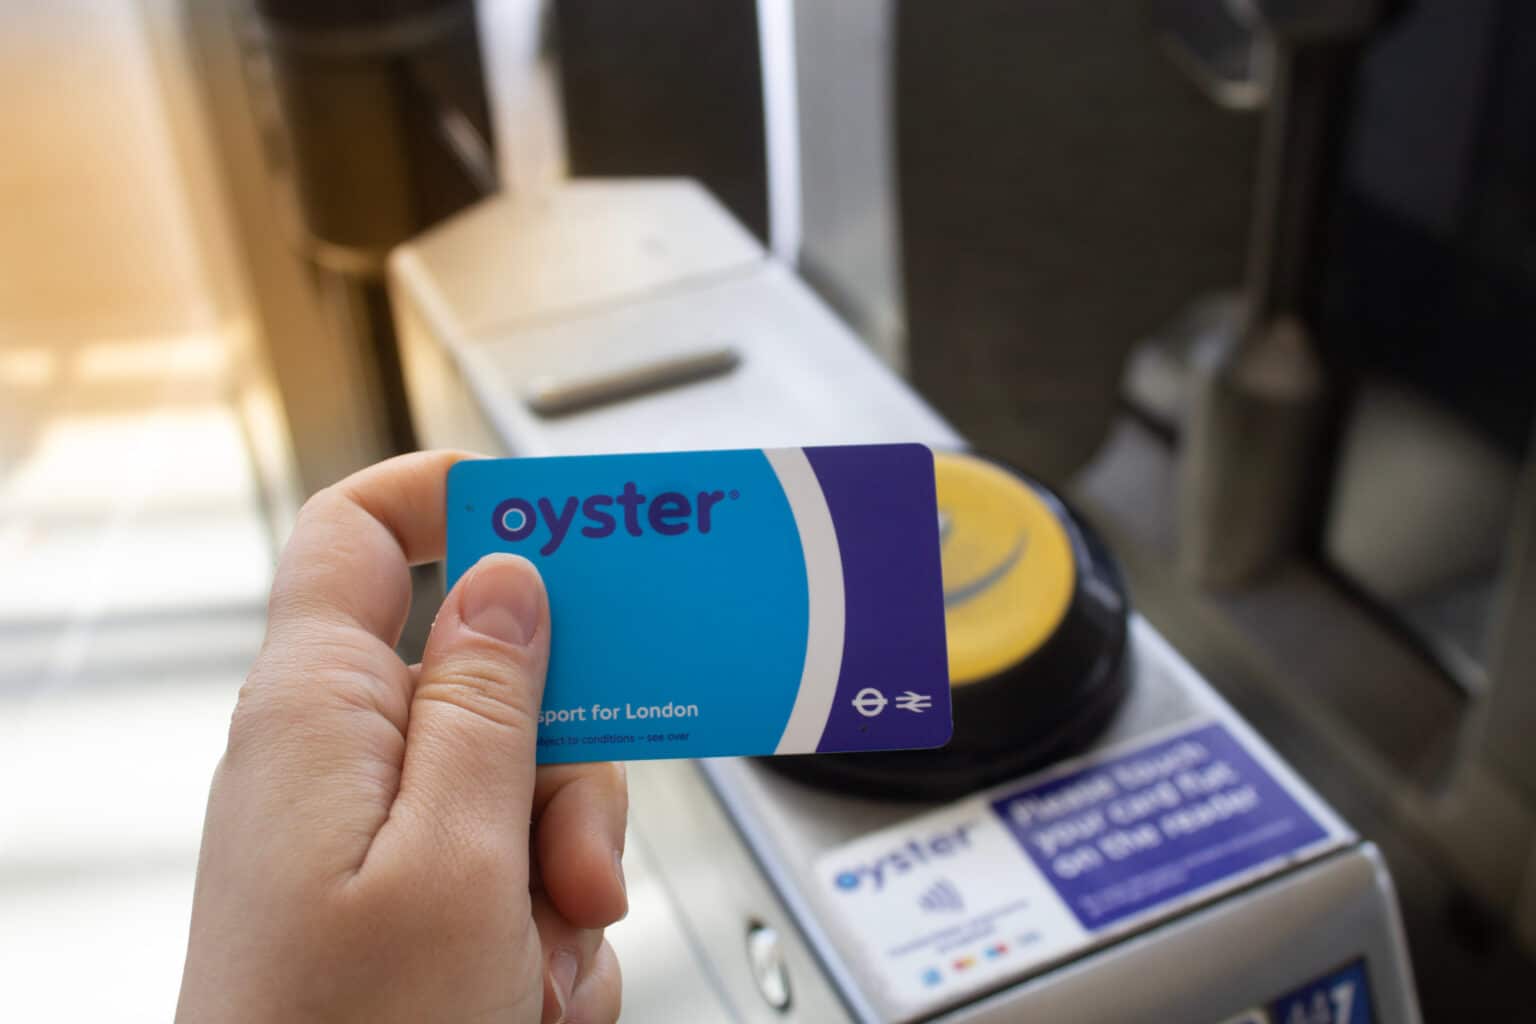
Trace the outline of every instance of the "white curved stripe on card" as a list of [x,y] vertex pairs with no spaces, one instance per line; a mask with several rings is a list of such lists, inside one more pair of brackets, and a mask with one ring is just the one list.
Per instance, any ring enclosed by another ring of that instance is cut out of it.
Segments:
[[798,693],[775,754],[814,752],[823,733],[836,692],[844,645],[845,611],[842,566],[836,532],[825,497],[803,449],[794,448],[764,450],[789,503],[800,536],[808,587],[808,616],[806,654]]

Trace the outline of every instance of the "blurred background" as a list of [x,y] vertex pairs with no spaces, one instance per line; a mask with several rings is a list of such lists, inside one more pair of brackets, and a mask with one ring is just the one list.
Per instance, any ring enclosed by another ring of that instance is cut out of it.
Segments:
[[[6,6],[0,25],[0,404],[0,1016],[14,1020],[166,1020],[178,986],[203,802],[234,694],[261,639],[271,564],[302,498],[367,463],[438,440],[472,399],[441,388],[410,334],[451,331],[426,298],[404,302],[389,254],[405,242],[446,237],[478,204],[549,196],[571,179],[692,178],[735,223],[720,251],[780,263],[970,443],[1060,489],[1096,525],[1124,566],[1135,604],[1314,787],[1385,853],[1398,889],[1427,1019],[1530,1019],[1536,1001],[1536,495],[1536,7],[1522,0],[1235,2],[1220,0],[646,0],[55,0]],[[592,300],[510,272],[448,299],[474,309],[516,292],[530,324]],[[404,653],[417,648],[441,584],[424,570]],[[631,256],[585,250],[601,276]]]

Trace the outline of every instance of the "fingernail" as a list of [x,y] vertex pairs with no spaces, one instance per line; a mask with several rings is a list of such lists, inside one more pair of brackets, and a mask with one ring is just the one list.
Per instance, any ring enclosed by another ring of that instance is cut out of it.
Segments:
[[461,602],[462,621],[471,630],[516,646],[529,644],[537,630],[542,603],[539,582],[530,565],[523,558],[495,553],[483,559],[469,572]]
[[622,854],[618,851],[614,851],[614,865],[617,878],[624,900],[624,904],[620,919],[627,917],[629,910],[629,902],[627,892],[627,882],[622,861]]
[[576,956],[571,950],[561,949],[552,954],[549,966],[550,983],[558,1005],[558,1013],[555,1019],[555,1024],[560,1024],[565,1021],[578,967],[578,961]]

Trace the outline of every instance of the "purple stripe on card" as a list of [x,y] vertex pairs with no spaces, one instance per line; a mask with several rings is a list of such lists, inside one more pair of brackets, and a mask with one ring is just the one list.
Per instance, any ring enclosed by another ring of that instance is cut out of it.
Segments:
[[823,752],[936,747],[947,743],[952,730],[932,452],[919,444],[854,448],[808,448],[804,450],[826,499],[839,544],[846,607],[844,645],[838,689],[817,750]]

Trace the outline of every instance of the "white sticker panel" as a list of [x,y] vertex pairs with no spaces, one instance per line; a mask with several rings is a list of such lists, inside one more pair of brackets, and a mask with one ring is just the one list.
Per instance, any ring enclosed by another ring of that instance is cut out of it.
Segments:
[[925,1004],[938,994],[951,995],[985,990],[1023,967],[1056,958],[1080,946],[1088,935],[1040,872],[1022,858],[1017,844],[983,802],[970,800],[906,827],[877,832],[821,857],[816,864],[817,876],[831,888],[841,922],[851,930],[872,974],[886,980],[890,996],[903,1005]]

